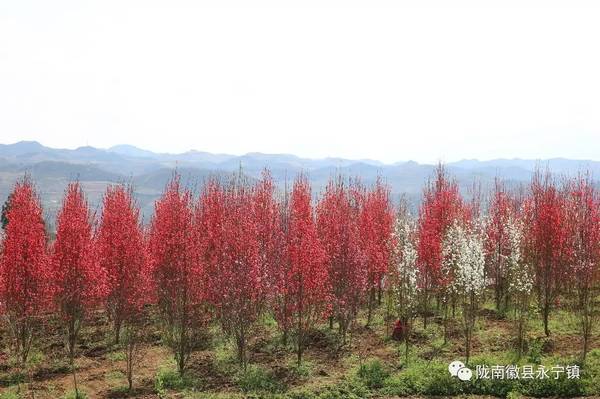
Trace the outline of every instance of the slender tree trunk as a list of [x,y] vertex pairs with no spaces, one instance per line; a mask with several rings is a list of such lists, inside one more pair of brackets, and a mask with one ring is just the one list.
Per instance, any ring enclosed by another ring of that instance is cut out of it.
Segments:
[[116,345],[119,345],[120,341],[121,321],[119,317],[115,317],[114,324],[114,341]]
[[444,311],[443,325],[444,329],[443,334],[444,341],[444,345],[446,345],[448,340],[448,314],[449,312],[448,305],[445,301],[443,305]]
[[545,300],[545,301],[542,313],[543,313],[543,317],[544,331],[547,338],[550,334],[549,325],[549,305],[548,300]]
[[70,358],[69,359],[72,372],[73,382],[74,384],[75,398],[78,399],[79,397],[78,385],[76,375],[76,370],[75,365],[74,358],[73,354],[70,354]]
[[283,331],[282,342],[284,346],[287,346],[288,340],[288,329],[286,326]]
[[410,323],[408,318],[403,318],[403,320],[405,328],[404,336],[405,352],[405,364],[408,365],[409,359],[409,349],[410,341],[409,343],[410,338],[411,324],[413,323]]
[[451,298],[452,314],[452,318],[455,318],[456,312],[456,304],[457,300],[456,298],[456,294],[452,294]]
[[303,346],[304,342],[303,325],[303,281],[302,276],[300,276],[299,293],[299,298],[298,321],[298,337],[297,366],[300,367],[302,359]]
[[423,327],[425,331],[427,329],[428,307],[429,298],[427,289],[425,289],[424,292],[423,307],[422,312],[423,310]]
[[247,371],[246,345],[245,328],[242,326],[240,330],[240,334],[238,340],[238,356],[240,363],[243,368],[244,372]]
[[372,286],[369,290],[368,312],[367,318],[366,327],[369,327],[372,319],[372,313],[374,305],[375,299],[375,290]]

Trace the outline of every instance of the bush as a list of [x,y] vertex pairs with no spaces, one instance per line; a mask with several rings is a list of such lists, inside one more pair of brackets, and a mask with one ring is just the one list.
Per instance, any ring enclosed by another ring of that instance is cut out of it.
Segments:
[[9,390],[2,393],[0,393],[0,399],[21,399],[22,397],[19,393],[13,390]]
[[87,395],[83,392],[80,390],[76,391],[71,391],[64,395],[63,398],[64,399],[87,399]]
[[124,352],[122,351],[119,351],[115,352],[110,352],[107,356],[108,359],[114,362],[127,360],[126,359],[126,356]]
[[448,396],[462,394],[469,383],[463,382],[453,377],[448,373],[447,364],[443,363],[435,363],[416,363],[407,369],[386,379],[383,385],[382,394],[398,396],[419,395],[444,395]]
[[568,379],[564,376],[558,379],[551,378],[547,379],[538,379],[522,380],[517,383],[520,392],[527,396],[540,397],[558,396],[559,397],[571,397],[584,395],[585,392],[582,379]]
[[373,359],[359,366],[357,373],[357,375],[362,382],[370,389],[378,389],[382,387],[385,379],[390,375],[378,359]]
[[542,358],[543,350],[545,342],[541,339],[540,338],[536,338],[536,339],[530,342],[530,346],[528,359],[530,363],[538,364],[541,362]]
[[169,389],[174,390],[180,390],[188,388],[200,388],[201,384],[195,379],[185,373],[182,375],[171,367],[163,367],[158,371],[155,382],[155,390],[162,398],[165,394],[165,390]]
[[257,366],[252,365],[245,371],[243,371],[238,374],[236,381],[240,389],[245,392],[253,392],[253,391],[273,393],[282,391],[282,386],[275,379],[272,374]]
[[312,373],[313,366],[305,360],[302,364],[298,365],[294,362],[294,363],[290,368],[291,373],[296,377],[299,378],[303,379],[304,378],[308,378]]
[[517,391],[510,391],[506,396],[507,399],[522,399],[523,397],[523,395]]

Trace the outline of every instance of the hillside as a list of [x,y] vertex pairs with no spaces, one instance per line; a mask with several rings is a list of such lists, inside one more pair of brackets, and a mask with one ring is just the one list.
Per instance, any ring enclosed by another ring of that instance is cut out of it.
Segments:
[[[129,145],[117,145],[105,150],[88,146],[75,149],[60,149],[47,147],[35,141],[23,141],[13,144],[0,144],[0,200],[4,201],[16,179],[28,172],[34,178],[50,218],[67,183],[75,179],[80,180],[86,188],[93,206],[97,206],[106,185],[118,182],[132,182],[144,214],[148,214],[154,202],[176,169],[180,171],[183,182],[196,191],[208,176],[215,175],[223,176],[238,170],[241,166],[245,174],[257,179],[265,168],[269,169],[277,185],[281,188],[298,173],[302,172],[307,174],[315,191],[320,191],[332,175],[339,173],[352,177],[359,177],[368,186],[381,176],[390,186],[395,201],[404,195],[415,209],[418,204],[424,183],[431,175],[435,165],[406,161],[387,164],[372,160],[357,160],[338,158],[310,159],[288,154],[249,153],[244,155],[215,154],[192,150],[179,154],[156,153]],[[561,174],[574,174],[584,170],[600,176],[600,162],[557,158],[546,160],[502,159],[485,161],[464,160],[447,164],[448,171],[457,179],[462,193],[468,196],[474,182],[479,182],[485,191],[497,176],[515,185],[529,180],[536,167],[550,167],[553,172]]]

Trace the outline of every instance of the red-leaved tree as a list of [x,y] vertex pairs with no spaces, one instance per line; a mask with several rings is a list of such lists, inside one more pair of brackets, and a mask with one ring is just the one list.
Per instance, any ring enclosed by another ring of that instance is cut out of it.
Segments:
[[366,257],[361,249],[359,226],[359,219],[362,203],[362,189],[356,184],[348,185],[341,176],[329,181],[324,193],[317,204],[317,226],[319,234],[326,256],[326,263],[332,295],[332,308],[333,316],[338,322],[342,343],[346,342],[346,334],[354,321],[362,303],[367,289],[367,277],[365,272]]
[[320,243],[316,228],[311,201],[311,192],[309,183],[304,176],[300,176],[295,181],[290,200],[289,223],[287,234],[287,252],[290,267],[289,271],[287,292],[293,316],[292,327],[297,338],[297,359],[298,367],[301,363],[303,351],[305,346],[305,334],[314,324],[318,320],[324,316],[327,310],[329,289],[329,283],[324,261],[325,255]]
[[216,308],[223,330],[234,339],[238,353],[238,359],[243,368],[247,368],[247,343],[253,332],[253,327],[265,304],[263,273],[264,267],[261,263],[257,224],[254,204],[255,192],[240,172],[225,189],[214,182],[208,184],[201,197],[198,209],[199,229],[207,270],[206,274],[210,300]]
[[192,204],[192,197],[190,191],[181,187],[179,177],[175,176],[168,185],[164,194],[155,204],[155,213],[151,221],[149,239],[150,268],[154,281],[158,306],[164,329],[164,339],[174,353],[179,373],[183,373],[192,350],[197,343],[198,335],[206,322],[205,293],[203,285],[203,267],[199,253],[198,239],[194,223]]
[[78,392],[77,382],[74,364],[76,344],[81,326],[87,313],[99,303],[104,293],[104,280],[102,271],[98,265],[94,244],[92,226],[92,216],[83,192],[78,182],[68,185],[62,205],[57,217],[57,226],[56,239],[52,248],[52,281],[54,286],[53,293],[55,305],[64,325],[69,359],[73,372],[75,392]]
[[130,390],[132,386],[133,369],[138,353],[139,336],[141,328],[143,305],[148,302],[151,295],[146,249],[142,227],[140,223],[139,209],[136,205],[132,195],[131,189],[121,185],[108,187],[103,199],[102,214],[97,232],[97,250],[99,258],[99,263],[106,276],[106,308],[113,325],[115,343],[120,343],[121,330],[124,329],[127,366],[127,377]]
[[367,327],[370,323],[377,293],[377,300],[379,304],[381,300],[383,277],[388,270],[392,248],[392,237],[394,218],[394,211],[390,199],[389,188],[378,178],[374,186],[366,193],[360,215],[360,234],[363,250],[366,257],[368,292],[368,310]]
[[[275,196],[275,187],[271,175],[267,170],[263,171],[261,180],[255,184],[252,205],[252,211],[255,220],[259,255],[259,277],[263,285],[262,293],[266,296],[261,300],[265,303],[272,303],[277,300],[279,293],[275,286],[277,282],[273,277],[277,273],[285,259],[284,236],[282,214],[280,205]],[[287,339],[286,328],[281,328],[284,333],[284,341]]]
[[272,291],[269,302],[271,308],[275,319],[282,334],[283,345],[287,345],[289,334],[292,328],[293,318],[293,311],[291,294],[292,288],[292,273],[286,238],[289,234],[290,220],[290,194],[286,186],[284,190],[283,198],[278,205],[279,225],[279,229],[281,238],[277,246],[277,250],[279,254],[277,262],[273,263],[268,276],[269,286]]
[[571,259],[572,248],[570,241],[566,198],[564,194],[556,184],[550,172],[543,173],[536,171],[531,183],[531,196],[525,200],[524,207],[525,228],[524,239],[525,249],[524,253],[526,261],[533,266],[535,274],[535,287],[546,336],[550,335],[549,324],[549,314],[554,307],[562,286],[562,282],[566,279],[567,266]]
[[27,177],[17,182],[11,195],[10,206],[5,214],[7,222],[2,250],[2,256],[0,264],[0,305],[8,323],[8,328],[13,339],[15,353],[23,365],[27,360],[34,337],[42,317],[50,304],[50,290],[51,272],[47,250],[47,241],[44,222],[40,203],[31,181]]
[[[456,182],[448,177],[441,163],[436,170],[434,180],[429,182],[425,189],[420,209],[417,229],[418,239],[417,251],[418,255],[419,281],[422,297],[422,308],[424,325],[426,328],[431,294],[442,294],[453,278],[451,270],[446,271],[442,270],[443,255],[442,250],[442,242],[449,228],[457,218],[465,218],[465,213],[462,200]],[[447,319],[448,295],[443,295],[443,301],[445,309],[444,314]]]
[[600,199],[590,177],[581,175],[569,185],[568,208],[569,220],[568,220],[573,250],[569,273],[572,277],[569,281],[574,289],[575,295],[572,301],[574,311],[579,317],[582,339],[582,361],[585,362],[587,355],[594,325],[600,316],[599,311],[600,304],[597,298],[600,291]]

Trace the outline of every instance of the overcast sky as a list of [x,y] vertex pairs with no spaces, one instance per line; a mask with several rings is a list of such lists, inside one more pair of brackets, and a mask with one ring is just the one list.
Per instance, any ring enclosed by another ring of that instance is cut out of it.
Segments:
[[296,1],[122,1],[53,1],[1,0],[0,5],[0,143],[35,139],[48,146],[71,148],[88,144],[99,148],[127,142],[153,151],[180,152],[191,149],[238,154],[249,152],[290,153],[314,158],[329,156],[376,159],[388,162],[410,159],[423,162],[450,161],[466,158],[489,159],[503,157],[600,159],[600,10],[580,1],[439,1]]

